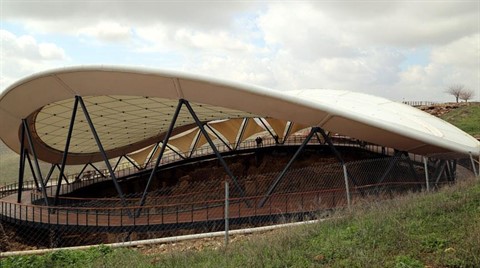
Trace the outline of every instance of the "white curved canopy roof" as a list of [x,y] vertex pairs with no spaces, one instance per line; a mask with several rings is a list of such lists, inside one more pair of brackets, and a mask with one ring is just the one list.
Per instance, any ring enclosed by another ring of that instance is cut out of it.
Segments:
[[[319,126],[326,130],[397,149],[421,154],[453,152],[480,154],[480,143],[469,135],[446,122],[412,107],[381,98],[354,92],[328,90],[308,90],[284,92],[189,74],[148,69],[97,66],[57,69],[30,76],[9,87],[0,97],[0,137],[13,151],[20,152],[19,134],[22,120],[26,118],[32,132],[38,157],[47,162],[56,163],[60,162],[66,139],[75,96],[82,96],[108,156],[114,157],[132,152],[148,146],[161,139],[168,128],[179,99],[188,100],[201,121],[251,117],[263,117],[289,121],[308,126]],[[83,114],[79,109],[75,121],[68,163],[75,164],[100,161],[100,154]],[[176,125],[176,134],[192,127],[193,120],[183,108]]]

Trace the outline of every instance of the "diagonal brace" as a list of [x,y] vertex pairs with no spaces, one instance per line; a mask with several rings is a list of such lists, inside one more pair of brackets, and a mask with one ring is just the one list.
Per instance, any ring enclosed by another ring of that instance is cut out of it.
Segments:
[[318,132],[320,128],[318,127],[312,127],[312,128],[309,134],[300,146],[292,157],[283,170],[271,185],[267,191],[264,198],[261,200],[258,206],[263,207],[266,202],[285,175],[288,170],[293,163],[301,152],[302,152],[305,147],[312,138],[314,134]]

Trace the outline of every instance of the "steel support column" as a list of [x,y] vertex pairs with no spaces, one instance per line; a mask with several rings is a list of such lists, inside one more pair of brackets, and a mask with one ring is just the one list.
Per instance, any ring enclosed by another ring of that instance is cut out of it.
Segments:
[[33,177],[36,187],[37,190],[40,190],[40,185],[39,187],[38,179],[35,173],[33,165],[29,154],[27,149],[25,149],[24,156],[27,160],[30,168],[31,173]]
[[[322,128],[318,128],[318,130],[322,136],[325,142],[326,143],[327,143],[329,147],[332,151],[342,166],[345,164],[345,163],[341,155],[337,150],[333,144],[328,134],[326,134],[324,130]],[[348,176],[354,185],[354,186],[358,186],[359,185],[353,175],[347,170],[347,172]],[[363,192],[361,189],[360,192],[363,196]]]
[[25,137],[25,129],[22,124],[21,132],[21,136],[20,153],[21,151],[19,162],[19,169],[18,186],[18,190],[17,203],[21,203],[21,200],[23,188],[24,175],[25,161],[25,147],[24,143]]
[[260,202],[258,206],[259,207],[263,207],[266,202],[275,189],[283,178],[290,167],[311,139],[316,132],[321,128],[317,127],[312,127],[312,128],[309,134],[302,143],[297,150],[285,167],[283,170],[271,185],[265,194],[265,196]]
[[135,213],[134,217],[138,217],[140,215],[142,207],[144,206],[146,199],[148,191],[148,189],[155,174],[160,163],[161,158],[162,158],[168,142],[170,137],[172,134],[175,124],[184,102],[181,98],[178,103],[171,122],[164,138],[162,144],[158,157],[148,179],[143,193],[141,199],[139,203],[140,208]]
[[26,134],[30,149],[32,153],[34,158],[35,168],[39,176],[41,186],[41,190],[44,197],[45,203],[46,207],[47,206],[49,205],[46,191],[46,187],[43,179],[37,156],[33,142],[28,125],[26,119],[22,119],[24,129]]
[[[241,187],[236,178],[233,174],[231,170],[229,168],[221,155],[217,149],[213,142],[208,135],[208,134],[191,106],[188,101],[184,100],[184,103],[192,117],[202,133],[205,137],[213,151],[223,167],[227,174],[232,180],[235,185],[235,187],[239,192],[242,197],[246,196],[243,189]],[[246,206],[250,207],[250,202],[246,201],[245,199]]]
[[89,126],[92,133],[99,149],[103,159],[106,165],[111,177],[115,187],[121,199],[124,206],[127,206],[127,203],[119,184],[117,180],[114,172],[102,144],[94,126],[87,109],[85,105],[81,96],[77,96],[78,101],[81,107]]
[[72,134],[74,126],[79,99],[80,97],[75,95],[75,99],[72,112],[70,123],[68,131],[67,136],[65,147],[62,158],[59,177],[57,184],[57,186],[54,201],[54,205],[57,205],[58,201],[58,197],[60,193],[62,179],[64,174],[66,162],[68,155],[69,148]]

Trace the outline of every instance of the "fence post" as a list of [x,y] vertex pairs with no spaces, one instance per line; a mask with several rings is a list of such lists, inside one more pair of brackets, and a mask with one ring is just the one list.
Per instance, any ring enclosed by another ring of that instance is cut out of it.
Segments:
[[229,199],[229,184],[227,180],[225,180],[225,211],[224,215],[225,225],[225,247],[228,246],[229,240]]
[[425,175],[426,185],[426,189],[428,193],[430,190],[429,180],[428,165],[428,157],[423,156],[425,157],[423,157],[424,167]]
[[348,174],[346,164],[343,164],[342,167],[343,167],[343,171],[344,175],[345,185],[347,200],[348,208],[351,209],[351,199],[349,187],[348,180]]
[[469,152],[469,154],[471,162],[472,168],[473,168],[474,176],[476,176],[476,177],[480,176],[480,168],[479,166],[479,171],[477,174],[477,168],[476,170],[475,162],[473,156],[471,152]]

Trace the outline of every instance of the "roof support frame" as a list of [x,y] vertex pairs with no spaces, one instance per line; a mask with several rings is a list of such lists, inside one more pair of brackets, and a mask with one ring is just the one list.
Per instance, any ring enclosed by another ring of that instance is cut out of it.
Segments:
[[157,150],[159,146],[160,142],[157,142],[152,150],[148,159],[145,163],[143,169],[146,169],[147,167],[150,163]]
[[128,160],[127,161],[135,167],[138,171],[141,170],[141,167],[140,167],[126,155],[123,155],[124,158]]
[[[76,96],[87,121],[88,124],[96,142],[100,152],[109,172],[115,187],[124,206],[128,206],[124,195],[122,190],[121,189],[116,177],[103,146],[99,137],[97,133],[94,125],[91,119],[87,109],[81,96]],[[128,212],[130,214],[131,214],[129,210]]]
[[171,146],[169,144],[165,144],[167,145],[165,146],[177,155],[184,160],[187,159],[187,158]]
[[[329,147],[332,151],[342,166],[346,165],[345,164],[345,162],[343,159],[341,155],[335,147],[329,135],[330,135],[330,131],[328,134],[321,128],[319,128],[319,131],[323,138],[325,142],[324,143],[328,144]],[[350,178],[355,187],[359,185],[358,183],[352,174],[347,170],[347,173],[349,180]],[[363,191],[361,190],[362,195],[363,195]]]
[[[241,197],[246,197],[245,193],[230,169],[223,158],[213,142],[209,136],[202,123],[199,119],[195,112],[188,101],[187,100],[183,100],[183,102],[187,108],[192,117],[209,144],[212,149],[214,152],[217,158],[220,162],[228,176],[230,177],[239,193]],[[249,200],[245,200],[247,207],[251,207]]]
[[71,138],[75,121],[79,100],[79,96],[75,96],[75,99],[73,107],[68,131],[66,140],[65,147],[62,158],[59,177],[55,194],[54,203],[53,205],[56,206],[58,202],[58,197],[60,193],[61,186],[63,175],[64,177],[64,172],[69,149],[70,145]]
[[198,132],[195,138],[195,141],[194,141],[189,154],[187,158],[191,158],[193,155],[194,151],[195,151],[199,148],[195,149],[200,139],[201,135],[201,134],[202,133]]
[[[20,147],[21,145],[20,152],[21,152],[19,160],[19,171],[18,184],[18,188],[17,203],[21,203],[21,200],[23,188],[24,175],[25,163],[25,140],[25,130],[23,126],[22,125],[21,132],[21,142]],[[38,189],[38,184],[36,180],[35,181]]]
[[34,169],[33,164],[31,160],[30,155],[28,151],[28,149],[25,149],[24,157],[27,159],[30,169],[31,173],[35,183],[36,187],[36,188],[39,192],[41,188],[39,184],[37,176]]
[[285,136],[284,136],[282,141],[281,144],[285,144],[285,143],[289,136],[292,129],[294,123],[290,121],[288,121],[288,125],[286,130],[285,132]]
[[122,154],[118,159],[113,169],[114,172],[117,170],[118,166],[119,165],[121,160],[123,156]]
[[232,149],[228,143],[223,140],[217,132],[217,131],[212,128],[208,123],[203,124],[209,129],[210,129],[210,130],[222,143],[231,151]]
[[398,161],[402,157],[403,153],[402,151],[395,150],[395,152],[393,156],[389,158],[388,164],[387,168],[383,174],[377,181],[376,183],[377,185],[374,192],[378,194],[380,186],[378,185],[380,184],[384,181],[390,172]]
[[278,139],[278,135],[274,135],[270,129],[263,120],[264,119],[260,117],[256,118],[258,119],[269,133],[275,141],[276,145],[277,144],[279,143]]
[[250,120],[250,118],[244,118],[240,131],[239,136],[238,134],[238,139],[236,140],[234,150],[237,150],[240,145],[243,136],[247,126],[248,120]]
[[41,191],[44,198],[45,204],[47,207],[49,204],[48,199],[46,191],[45,185],[41,171],[38,161],[38,159],[33,142],[30,131],[28,127],[27,121],[26,119],[22,119],[24,131],[25,135],[26,134],[30,149],[33,155],[34,159],[35,166],[35,170],[37,173],[39,177],[41,186]]
[[182,106],[184,103],[182,99],[180,99],[178,103],[172,119],[170,123],[170,124],[161,146],[160,151],[154,166],[151,172],[139,203],[139,207],[137,211],[135,213],[134,217],[138,217],[140,215],[142,208],[144,205],[147,197],[148,189],[155,174],[162,158],[166,148],[169,140],[171,136],[176,122],[181,110]]
[[258,206],[259,207],[263,207],[275,189],[281,181],[290,167],[309,142],[316,132],[318,132],[320,128],[318,127],[312,127],[310,132],[287,164],[282,171],[270,186],[262,200],[260,202]]
[[95,170],[104,178],[106,178],[106,175],[94,165],[91,163],[87,163],[85,167],[89,165]]
[[45,184],[49,184],[48,183],[52,175],[54,170],[57,166],[57,164],[51,164],[51,166],[47,175],[45,179]]

